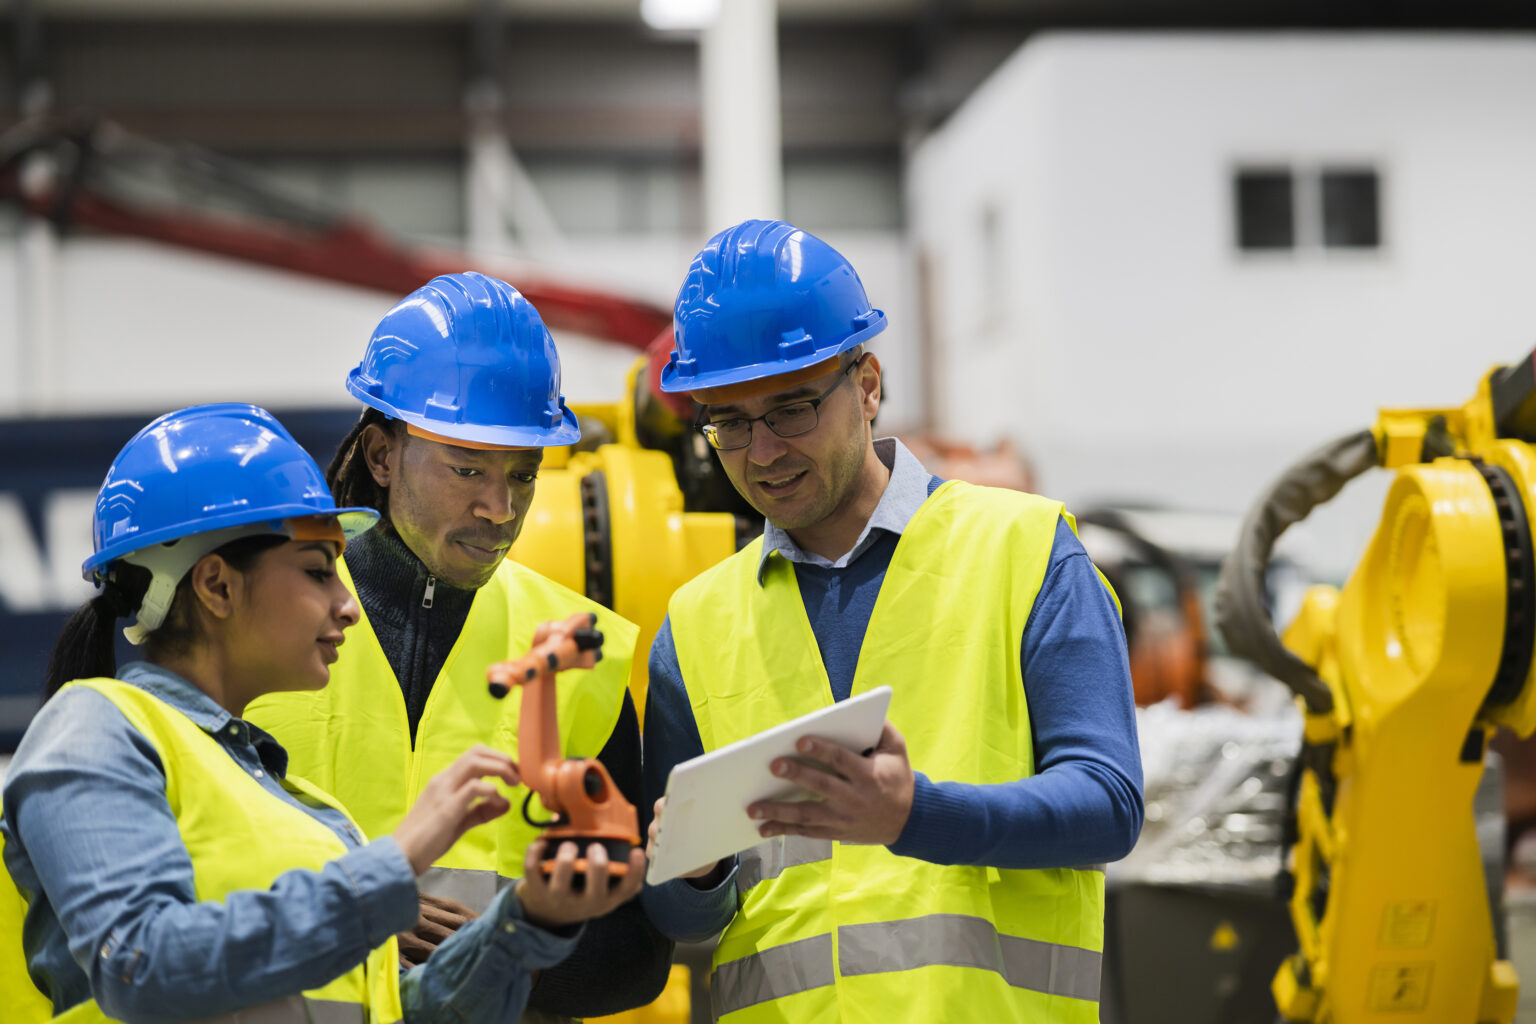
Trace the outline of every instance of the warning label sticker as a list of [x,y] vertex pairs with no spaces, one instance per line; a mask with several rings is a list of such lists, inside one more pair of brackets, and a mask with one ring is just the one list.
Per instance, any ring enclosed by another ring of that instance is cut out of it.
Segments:
[[1437,902],[1430,900],[1410,900],[1390,903],[1384,908],[1378,945],[1387,948],[1420,948],[1428,945],[1432,938]]
[[1433,967],[1432,963],[1420,963],[1379,965],[1372,969],[1368,998],[1370,1009],[1375,1012],[1420,1012],[1427,1008]]

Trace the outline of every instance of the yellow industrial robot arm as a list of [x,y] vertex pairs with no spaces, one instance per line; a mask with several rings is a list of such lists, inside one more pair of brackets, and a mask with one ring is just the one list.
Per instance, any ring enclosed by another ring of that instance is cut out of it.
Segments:
[[[1290,908],[1300,950],[1281,967],[1273,988],[1283,1017],[1295,1021],[1502,1022],[1512,1021],[1518,984],[1510,963],[1498,958],[1471,807],[1488,739],[1499,724],[1526,735],[1536,728],[1536,692],[1531,676],[1536,590],[1528,509],[1536,508],[1536,365],[1530,359],[1490,372],[1462,408],[1384,410],[1372,428],[1325,446],[1285,473],[1251,511],[1218,587],[1217,620],[1232,650],[1257,662],[1297,692],[1306,716],[1292,831]],[[1313,588],[1282,643],[1263,602],[1263,574],[1276,538],[1355,477],[1377,464],[1394,472],[1379,526],[1344,589]]]

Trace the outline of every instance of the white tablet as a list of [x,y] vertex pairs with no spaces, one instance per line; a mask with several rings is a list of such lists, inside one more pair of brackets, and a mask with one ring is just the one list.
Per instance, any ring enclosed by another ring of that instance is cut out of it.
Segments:
[[674,766],[666,787],[666,802],[658,822],[656,849],[647,871],[647,883],[655,885],[759,844],[761,823],[748,817],[746,807],[759,800],[792,800],[813,798],[810,792],[771,773],[770,762],[779,757],[798,757],[795,746],[800,738],[812,735],[861,753],[877,744],[892,694],[890,686],[881,686]]

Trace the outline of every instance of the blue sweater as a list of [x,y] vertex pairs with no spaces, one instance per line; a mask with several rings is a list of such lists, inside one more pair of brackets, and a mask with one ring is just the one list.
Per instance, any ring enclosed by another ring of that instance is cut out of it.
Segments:
[[[1122,858],[1132,849],[1143,821],[1142,780],[1124,635],[1115,604],[1067,522],[1059,521],[1046,573],[1021,640],[1022,666],[1036,763],[1034,775],[1004,784],[976,785],[928,780],[918,763],[912,812],[891,852],[941,864],[985,865],[1013,869],[1094,865]],[[886,494],[899,508],[878,507],[866,534],[850,554],[834,564],[804,554],[770,527],[765,549],[772,543],[794,562],[801,595],[827,671],[834,700],[847,699],[869,618],[900,534],[896,528],[912,518],[910,476],[917,461],[898,444],[896,453],[879,441],[876,448],[894,471]],[[644,734],[644,787],[647,806],[663,794],[672,766],[704,752],[684,687],[668,620],[653,643]],[[701,891],[681,880],[645,890],[645,908],[662,932],[680,940],[704,937],[726,925],[735,909],[734,878],[728,875],[718,886]],[[918,491],[917,505],[943,481],[931,476]]]

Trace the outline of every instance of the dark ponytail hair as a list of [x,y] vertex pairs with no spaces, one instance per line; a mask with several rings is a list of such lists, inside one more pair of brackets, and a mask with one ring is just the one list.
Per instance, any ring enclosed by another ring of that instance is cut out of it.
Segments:
[[[153,579],[147,568],[118,560],[100,593],[77,609],[62,630],[52,652],[47,669],[44,697],[50,697],[70,680],[112,676],[117,670],[115,645],[117,620],[135,615]],[[144,648],[148,657],[186,652],[198,638],[187,611],[186,593],[190,588],[190,570],[179,583],[164,623],[146,637]],[[239,572],[249,569],[259,554],[287,542],[287,535],[268,532],[235,539],[212,551]]]
[[151,580],[151,571],[142,567],[120,562],[97,596],[84,604],[72,615],[61,632],[52,652],[47,669],[45,696],[50,697],[65,683],[74,679],[112,676],[116,671],[115,639],[117,619],[132,615],[145,595]]
[[399,432],[403,422],[391,418],[371,406],[366,408],[358,421],[341,442],[325,473],[325,478],[338,507],[371,507],[383,514],[386,510],[388,490],[377,484],[370,471],[363,452],[362,436],[368,427],[374,425],[392,434]]

